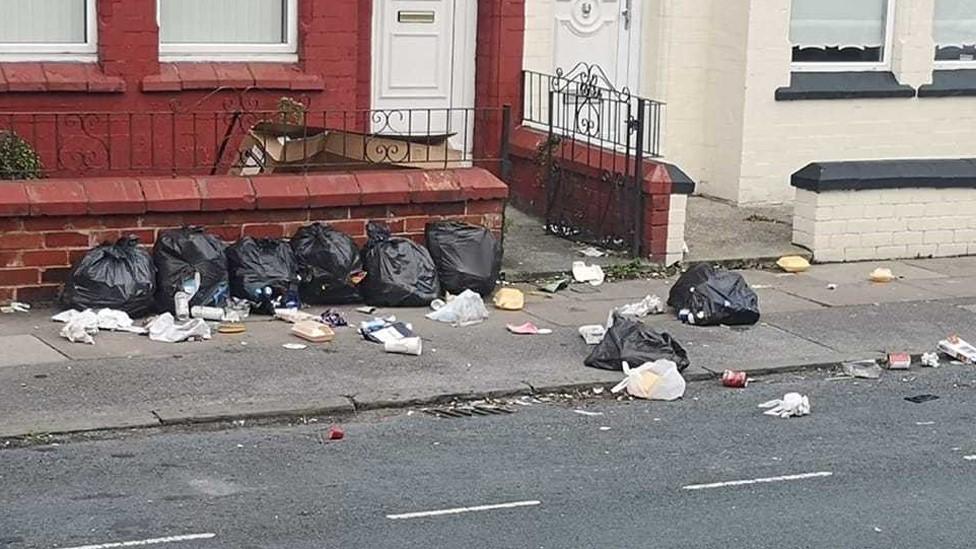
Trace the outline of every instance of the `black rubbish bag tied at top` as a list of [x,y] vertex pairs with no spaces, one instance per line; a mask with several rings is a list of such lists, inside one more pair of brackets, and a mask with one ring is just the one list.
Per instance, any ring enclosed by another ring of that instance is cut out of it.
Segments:
[[487,228],[453,221],[427,223],[425,232],[427,248],[436,266],[442,290],[457,295],[468,289],[476,292],[484,297],[490,295],[494,290],[501,271],[502,255],[502,246]]
[[667,333],[660,333],[637,320],[614,313],[612,326],[608,329],[604,338],[592,351],[583,364],[587,366],[604,370],[623,371],[623,362],[627,362],[630,367],[635,368],[645,363],[663,359],[669,360],[675,363],[681,372],[689,366],[688,354],[683,347]]
[[282,240],[245,237],[227,249],[230,278],[231,296],[246,299],[254,305],[256,312],[264,314],[273,314],[275,308],[299,307],[297,263],[293,252],[289,244]]
[[109,308],[123,311],[135,318],[143,317],[152,311],[156,284],[156,271],[151,255],[138,245],[138,238],[132,236],[119,239],[115,244],[104,243],[89,251],[74,267],[64,288],[61,300],[66,307],[78,309],[94,309]]
[[440,289],[436,268],[432,259],[426,249],[406,238],[391,237],[388,227],[382,224],[371,222],[367,225],[368,241],[363,251],[363,263],[367,274],[360,288],[366,303],[373,306],[414,307],[428,306],[430,302],[439,297]]
[[158,237],[153,250],[153,258],[157,271],[157,286],[156,300],[159,310],[175,312],[174,296],[178,292],[184,291],[193,284],[196,274],[200,274],[200,285],[190,301],[190,306],[210,306],[223,307],[229,296],[229,276],[226,252],[227,246],[221,239],[199,227],[183,227],[183,228],[164,231]]
[[677,310],[680,319],[688,323],[702,326],[725,325],[751,325],[757,323],[760,317],[758,297],[740,274],[723,270],[716,270],[706,265],[698,265],[681,276],[672,289],[668,303]]
[[297,260],[299,275],[301,279],[300,291],[302,302],[309,304],[346,304],[361,301],[361,296],[357,285],[362,280],[363,272],[360,251],[351,237],[328,225],[315,223],[299,229],[291,239],[290,244]]

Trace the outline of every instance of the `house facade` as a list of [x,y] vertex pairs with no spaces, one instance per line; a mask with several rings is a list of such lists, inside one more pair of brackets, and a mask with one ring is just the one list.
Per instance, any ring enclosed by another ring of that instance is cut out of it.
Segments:
[[795,197],[790,175],[813,162],[976,157],[976,2],[967,0],[535,0],[526,3],[525,69],[541,73],[568,70],[578,61],[598,64],[617,86],[666,104],[661,140],[664,159],[678,165],[697,182],[699,192],[741,204],[788,203]]

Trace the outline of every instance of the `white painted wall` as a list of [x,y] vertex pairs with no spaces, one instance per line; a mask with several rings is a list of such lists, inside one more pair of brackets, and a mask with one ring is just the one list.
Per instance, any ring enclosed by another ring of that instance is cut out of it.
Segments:
[[[976,156],[976,98],[862,99],[776,102],[775,89],[790,84],[789,0],[636,0],[644,4],[644,44],[641,95],[667,102],[663,137],[666,158],[682,167],[699,185],[697,191],[745,204],[792,202],[790,175],[812,161]],[[931,33],[934,0],[899,0],[896,16],[893,70],[901,82],[918,87],[931,81],[933,43]],[[550,0],[528,0],[526,28],[526,69],[551,71],[551,23]]]

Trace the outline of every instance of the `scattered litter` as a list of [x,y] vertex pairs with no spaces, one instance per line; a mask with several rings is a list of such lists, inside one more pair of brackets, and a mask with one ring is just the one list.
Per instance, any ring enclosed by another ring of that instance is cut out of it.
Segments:
[[425,232],[426,247],[437,269],[438,278],[444,291],[459,294],[466,290],[472,290],[482,296],[488,296],[493,292],[500,276],[503,251],[501,244],[487,227],[454,221],[439,221],[426,225]]
[[351,303],[361,301],[358,285],[362,280],[364,273],[359,248],[351,237],[329,225],[316,222],[299,228],[290,239],[289,243],[294,253],[300,280],[299,289],[301,300],[306,303],[318,305],[333,305]]
[[563,278],[546,284],[538,287],[541,290],[548,293],[554,294],[568,287],[571,280]]
[[18,313],[29,313],[31,308],[30,304],[19,302],[12,302],[5,306],[0,307],[0,313],[7,314]]
[[583,338],[587,345],[597,345],[602,342],[606,334],[606,328],[602,325],[584,325],[579,328],[579,333]]
[[418,307],[427,306],[441,294],[436,265],[427,249],[406,238],[391,236],[390,228],[381,223],[371,222],[367,225],[368,242],[362,252],[363,262],[367,275],[358,288],[368,304],[376,306]]
[[211,336],[211,328],[203,319],[192,319],[178,324],[171,313],[166,312],[158,316],[147,325],[150,340],[159,342],[174,343],[188,341],[209,340]]
[[242,322],[249,317],[251,308],[250,302],[245,299],[233,297],[230,297],[225,304],[223,321],[237,323]]
[[612,388],[611,392],[616,394],[625,389],[629,395],[644,399],[671,401],[682,397],[686,388],[686,382],[679,372],[676,363],[663,359],[652,362],[648,362],[632,370],[626,360],[622,363],[625,379]]
[[294,324],[290,331],[293,335],[313,343],[324,343],[331,342],[335,337],[335,332],[329,326],[316,321],[302,321]]
[[665,306],[661,299],[655,295],[649,295],[640,301],[622,306],[615,309],[618,313],[624,316],[644,317],[653,314],[661,314],[665,312]]
[[963,459],[968,461],[972,461],[976,460],[976,455],[967,455],[962,457],[964,458]]
[[731,271],[717,270],[706,264],[699,264],[682,274],[671,289],[668,302],[678,313],[678,318],[686,323],[696,325],[751,325],[757,323],[760,317],[758,297],[740,274]]
[[[479,294],[471,290],[466,290],[447,303],[439,303],[437,308],[426,315],[427,319],[450,324],[456,327],[464,327],[478,324],[484,321],[489,315],[482,298]],[[434,308],[434,301],[430,304]]]
[[277,319],[294,324],[299,322],[318,321],[320,317],[313,314],[300,311],[298,308],[277,308],[279,309],[274,309],[273,316]]
[[784,256],[777,261],[777,265],[786,272],[791,273],[799,273],[807,271],[810,267],[810,264],[808,260],[800,256]]
[[606,252],[603,251],[591,246],[583,249],[579,250],[579,253],[584,256],[592,258],[597,258],[607,256]]
[[288,242],[278,239],[244,237],[227,249],[231,292],[234,297],[249,300],[253,305],[253,310],[261,314],[274,314],[276,308],[296,308],[300,305],[298,265],[294,252]]
[[594,286],[599,286],[605,281],[605,274],[602,268],[598,265],[588,265],[582,261],[575,261],[572,266],[572,271],[574,278],[577,282],[587,282]]
[[916,422],[915,424],[918,426],[926,426],[933,425],[937,422],[931,421],[925,421],[921,422]]
[[857,378],[872,379],[876,379],[880,378],[882,370],[875,360],[863,360],[865,361],[847,362],[843,363],[843,369],[846,374]]
[[725,370],[722,376],[722,382],[724,386],[734,388],[743,388],[747,386],[748,380],[747,373],[743,371]]
[[244,333],[247,331],[246,327],[243,323],[231,322],[227,322],[219,325],[216,331],[221,334],[229,334],[227,335]]
[[838,284],[830,283],[825,287],[829,290],[836,290],[838,286],[836,285]]
[[603,426],[599,427],[600,432],[601,431],[610,431],[611,429],[611,427],[607,426]]
[[406,338],[417,337],[410,325],[401,322],[397,322],[393,316],[388,318],[375,318],[370,321],[365,321],[360,324],[360,334],[367,340],[375,343],[384,344],[389,341],[393,341]]
[[602,387],[594,387],[592,390],[593,394],[595,395],[599,395],[603,393],[604,392],[604,388]]
[[888,369],[893,370],[906,370],[910,369],[911,361],[911,356],[907,353],[889,353],[887,359]]
[[210,321],[222,321],[225,315],[225,311],[222,307],[202,306],[192,306],[190,309],[190,316],[193,318],[198,318]]
[[953,358],[966,363],[976,363],[976,348],[955,335],[951,335],[938,343],[938,350]]
[[767,409],[764,414],[782,418],[797,417],[807,415],[811,412],[811,408],[808,397],[794,392],[784,394],[782,399],[772,400],[761,404],[757,407]]
[[869,281],[877,283],[887,283],[892,281],[896,278],[892,273],[891,269],[887,268],[877,268],[869,274]]
[[660,359],[666,359],[675,362],[679,371],[683,371],[689,364],[687,353],[683,347],[667,333],[660,333],[637,320],[617,314],[613,319],[613,326],[607,329],[606,335],[585,360],[585,366],[607,370],[622,371],[624,361],[634,364],[652,363]]
[[376,307],[370,306],[363,306],[356,308],[356,311],[363,314],[371,315],[376,311]]
[[502,310],[515,311],[524,309],[524,294],[520,290],[513,288],[503,288],[498,290],[492,299],[495,307]]
[[74,267],[64,287],[62,302],[66,307],[83,310],[108,308],[123,311],[134,317],[142,317],[153,308],[156,285],[156,268],[149,253],[139,246],[138,238],[131,236],[121,238],[114,244],[102,244],[89,251]]
[[384,343],[384,350],[388,353],[418,356],[422,355],[422,341],[420,337],[404,337],[404,338],[389,340]]
[[936,395],[930,394],[922,394],[909,397],[905,397],[905,400],[914,403],[918,404],[935,400],[939,399],[940,397]]
[[928,367],[937,368],[940,363],[939,358],[937,353],[933,352],[928,352],[921,355],[921,366]]
[[344,316],[338,311],[331,309],[329,309],[320,315],[320,321],[332,328],[344,327],[348,326],[348,323]]
[[595,412],[579,409],[575,409],[574,412],[580,415],[592,417],[596,416],[600,416],[605,415],[601,412]]
[[[215,306],[219,308],[225,303],[229,295],[229,274],[226,253],[227,245],[217,236],[207,232],[201,227],[183,227],[160,232],[153,248],[153,258],[157,271],[157,283],[156,302],[159,310],[172,312],[179,317],[181,313],[191,314],[192,308],[200,306]],[[182,292],[181,301],[178,308],[176,296]],[[222,320],[222,316],[210,320]],[[199,315],[191,315],[198,318],[205,318]]]
[[506,327],[509,332],[518,335],[548,335],[552,333],[552,329],[540,329],[531,322],[527,322],[521,325],[514,325],[508,324]]
[[93,336],[101,330],[112,331],[122,331],[139,334],[145,334],[146,330],[135,326],[131,318],[123,311],[108,309],[102,309],[96,312],[90,309],[83,311],[70,309],[53,316],[52,320],[66,324],[60,332],[61,336],[72,342],[79,342],[89,344],[94,344]]
[[323,441],[334,440],[341,440],[344,438],[345,434],[344,430],[340,427],[336,426],[331,426],[327,432],[322,434]]
[[878,533],[881,533],[883,530],[879,527],[874,527],[874,531]]
[[307,345],[303,344],[295,343],[286,343],[282,345],[282,347],[289,350],[302,350],[307,349]]

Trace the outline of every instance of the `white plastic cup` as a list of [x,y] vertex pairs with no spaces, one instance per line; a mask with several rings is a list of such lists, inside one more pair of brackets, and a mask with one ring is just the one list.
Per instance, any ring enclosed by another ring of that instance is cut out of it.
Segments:
[[420,337],[414,337],[410,338],[405,338],[386,342],[384,348],[387,353],[401,354],[419,356],[422,354],[422,341]]

